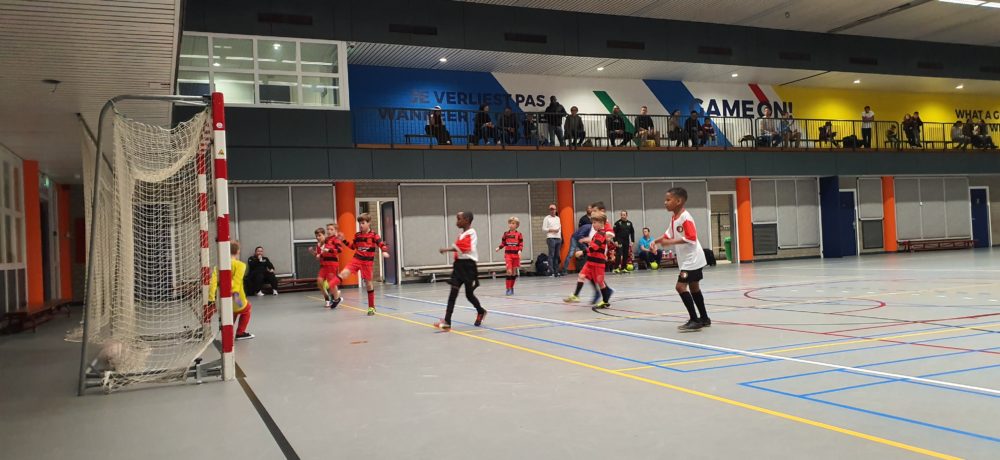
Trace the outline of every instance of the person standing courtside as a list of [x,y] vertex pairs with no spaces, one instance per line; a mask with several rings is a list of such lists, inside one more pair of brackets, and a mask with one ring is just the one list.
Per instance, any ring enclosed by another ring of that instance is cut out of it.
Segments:
[[618,273],[626,270],[629,251],[631,251],[631,245],[635,240],[635,233],[633,224],[628,219],[628,212],[623,210],[620,214],[620,219],[614,225],[615,240],[617,244],[617,266],[613,272]]
[[550,268],[549,276],[559,276],[560,271],[559,268],[560,255],[563,242],[561,234],[561,221],[557,213],[557,206],[554,204],[550,204],[548,210],[549,214],[543,220],[542,229],[546,234],[546,238]]

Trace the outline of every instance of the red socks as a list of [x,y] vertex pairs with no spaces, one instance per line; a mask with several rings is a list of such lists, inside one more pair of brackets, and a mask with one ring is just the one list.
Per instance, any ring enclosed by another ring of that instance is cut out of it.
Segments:
[[512,276],[508,275],[509,276],[506,276],[505,284],[507,289],[513,289],[516,282],[516,276]]
[[374,291],[367,291],[368,299],[368,306],[371,308],[375,307],[375,295]]

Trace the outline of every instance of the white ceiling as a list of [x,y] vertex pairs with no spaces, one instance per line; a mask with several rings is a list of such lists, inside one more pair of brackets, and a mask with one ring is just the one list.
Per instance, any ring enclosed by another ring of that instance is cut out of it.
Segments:
[[[348,55],[348,64],[362,65],[542,75],[673,80],[702,82],[751,83],[815,87],[856,89],[860,87],[852,83],[856,79],[862,79],[861,88],[868,90],[882,90],[937,93],[959,91],[954,88],[961,83],[965,85],[964,92],[980,94],[1000,94],[1000,81],[976,80],[851,73],[709,64],[560,56],[520,53],[453,49],[399,45],[355,43]],[[441,57],[448,58],[446,63],[438,62]]]
[[816,32],[836,31],[844,34],[953,43],[1000,46],[1000,36],[995,25],[1000,24],[1000,8],[990,8],[940,2],[936,0],[621,0],[617,1],[597,0],[456,0],[475,3],[650,18],[667,19],[757,27]]
[[[178,25],[178,0],[1,0],[0,10],[0,89],[0,142],[22,158],[40,161],[40,170],[60,182],[80,182],[73,176],[80,173],[81,128],[75,113],[81,113],[96,134],[96,120],[103,104],[111,97],[122,94],[169,94],[173,75]],[[157,123],[167,123],[169,114],[164,104],[138,103],[127,106],[127,114],[136,118]],[[43,78],[63,81],[53,90],[53,85],[42,83]]]

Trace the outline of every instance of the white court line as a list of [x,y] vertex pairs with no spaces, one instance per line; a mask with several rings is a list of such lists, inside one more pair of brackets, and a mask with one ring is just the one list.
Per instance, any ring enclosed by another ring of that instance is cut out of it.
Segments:
[[[924,383],[940,386],[975,391],[1000,396],[1000,390],[904,375],[834,364],[791,357],[756,352],[656,336],[614,329],[535,316],[495,310],[489,310],[490,313],[536,321],[547,322],[569,326],[647,339],[662,342],[697,347],[734,354],[766,359],[780,360],[829,368],[901,380]],[[394,295],[386,294],[386,296],[405,300],[445,306],[445,303]],[[464,306],[456,306],[465,309],[472,310],[472,307]]]

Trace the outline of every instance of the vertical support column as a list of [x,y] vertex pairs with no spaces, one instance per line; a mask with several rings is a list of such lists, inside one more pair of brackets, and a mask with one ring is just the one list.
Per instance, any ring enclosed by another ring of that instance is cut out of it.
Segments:
[[[354,182],[337,182],[335,185],[335,201],[337,216],[336,220],[341,232],[348,238],[352,240],[356,231],[356,186]],[[340,257],[340,267],[342,271],[345,268],[353,257],[355,251],[345,248]],[[344,280],[344,284],[349,285],[356,285],[358,280],[356,275],[351,275],[349,278]]]
[[23,186],[25,229],[25,240],[26,252],[25,256],[27,284],[27,303],[44,303],[44,284],[42,246],[41,222],[39,184],[39,166],[37,161],[24,160],[23,165]]
[[57,225],[58,231],[59,262],[60,278],[60,293],[59,298],[69,300],[73,298],[72,279],[72,267],[73,261],[71,247],[72,243],[71,238],[70,187],[67,185],[59,185],[57,189],[58,219]]
[[887,252],[898,252],[897,231],[894,180],[894,176],[882,176],[883,225],[883,236],[884,250]]
[[222,93],[214,92],[212,96],[213,162],[214,183],[215,187],[218,265],[218,294],[217,303],[220,307],[222,331],[222,380],[235,380],[234,341],[231,261],[230,248],[230,233],[228,191],[228,176],[226,156],[226,143],[224,101]]
[[750,190],[750,178],[737,178],[736,183],[738,224],[737,242],[740,262],[752,262],[754,253],[753,242],[752,213]]
[[[558,268],[557,264],[561,263],[572,248],[568,247],[575,229],[575,219],[573,206],[574,198],[573,181],[569,180],[558,180],[556,183],[557,211],[560,219],[562,232],[563,244],[560,254],[560,261],[550,261],[554,267]],[[568,265],[563,269],[569,270]]]

